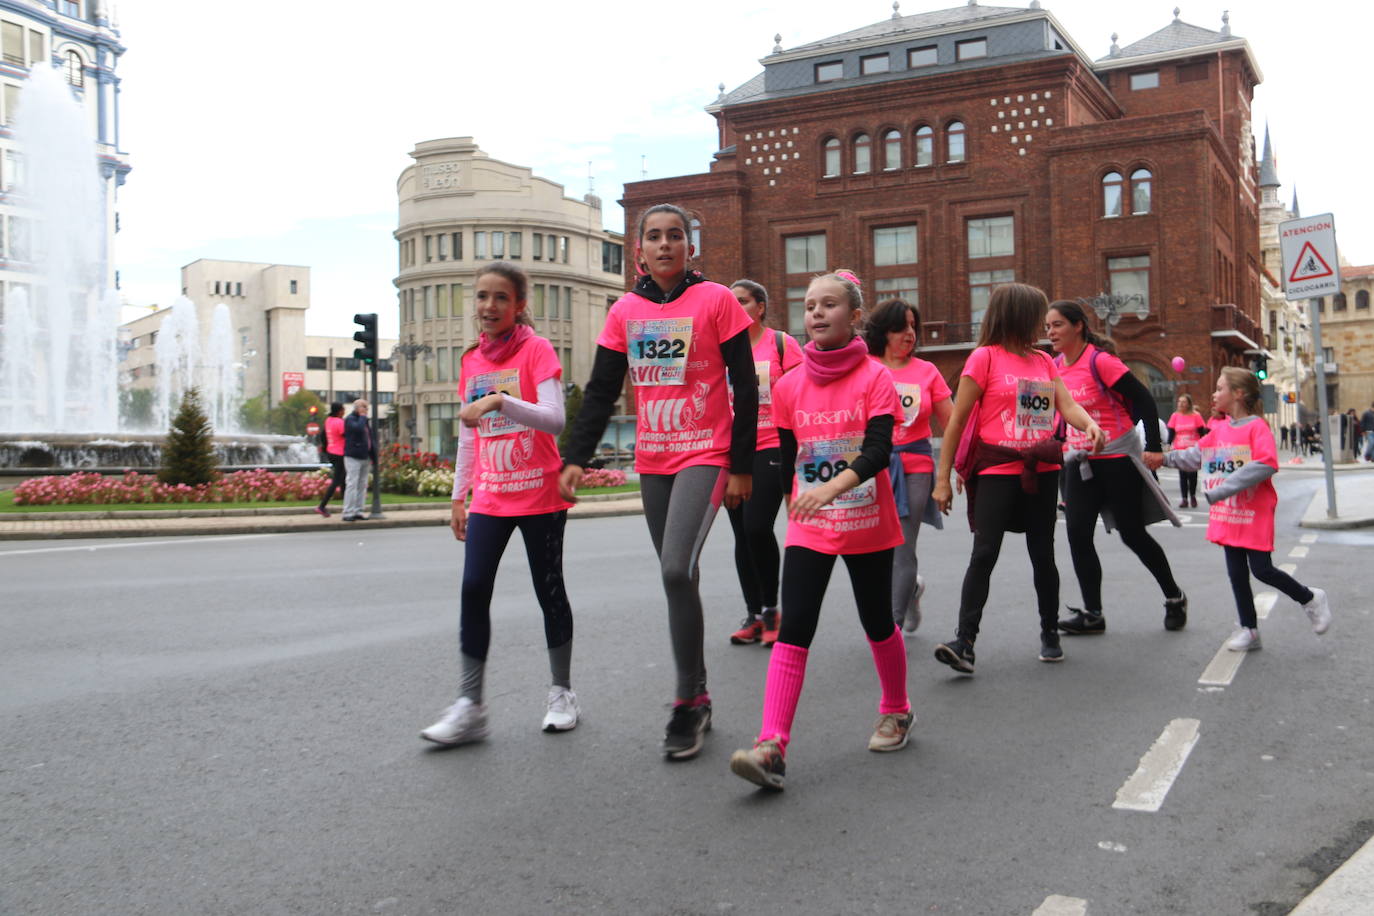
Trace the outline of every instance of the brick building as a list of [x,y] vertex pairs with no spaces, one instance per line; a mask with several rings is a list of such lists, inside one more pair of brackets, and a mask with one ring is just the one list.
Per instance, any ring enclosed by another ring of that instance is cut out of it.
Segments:
[[[800,335],[801,302],[809,277],[829,267],[850,266],[864,276],[870,299],[899,293],[919,303],[924,319],[923,352],[953,379],[973,345],[991,288],[1013,279],[1043,287],[1053,299],[1139,293],[1148,304],[1148,317],[1127,316],[1113,329],[1122,357],[1166,405],[1176,389],[1206,395],[1220,365],[1245,365],[1247,351],[1257,351],[1260,277],[1257,173],[1249,105],[1262,74],[1245,39],[1174,20],[1161,30],[1094,62],[1038,0],[1025,9],[979,5],[901,16],[788,50],[775,46],[761,73],[707,107],[719,124],[719,147],[706,173],[627,184],[623,200],[628,235],[644,207],[663,201],[679,202],[699,215],[699,256],[705,272],[724,283],[745,275],[768,285],[775,304],[770,322]],[[1181,378],[1168,366],[1177,354],[1191,366]]]

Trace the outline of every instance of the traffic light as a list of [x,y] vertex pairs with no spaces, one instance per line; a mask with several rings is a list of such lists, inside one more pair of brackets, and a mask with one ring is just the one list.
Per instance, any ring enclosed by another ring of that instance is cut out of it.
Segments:
[[354,315],[354,322],[361,326],[361,330],[354,333],[353,339],[361,344],[354,352],[354,358],[361,360],[364,364],[371,364],[375,361],[377,353],[377,323],[378,317],[376,313],[360,313]]
[[319,409],[318,405],[313,404],[308,407],[308,411],[309,415],[312,420],[316,417]]
[[1256,356],[1251,359],[1251,369],[1260,381],[1265,381],[1269,374],[1267,366],[1267,356]]

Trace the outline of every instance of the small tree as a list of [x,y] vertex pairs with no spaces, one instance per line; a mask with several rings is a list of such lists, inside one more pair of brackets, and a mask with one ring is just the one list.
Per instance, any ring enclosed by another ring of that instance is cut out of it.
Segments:
[[169,484],[184,484],[192,486],[213,482],[219,475],[213,447],[213,432],[201,404],[198,388],[192,387],[184,395],[179,409],[171,424],[162,451],[162,466],[158,474],[158,481]]
[[244,432],[261,433],[270,432],[270,421],[269,410],[266,403],[267,398],[266,394],[261,394],[251,398],[244,400],[240,407],[240,427]]
[[572,430],[583,403],[583,391],[574,383],[568,389],[565,400],[565,414],[566,418],[564,427],[559,436],[558,443],[560,452],[564,452],[571,435]]
[[270,412],[270,432],[289,435],[305,435],[305,428],[310,419],[309,409],[312,405],[319,410],[318,421],[322,424],[327,407],[313,390],[303,388],[292,395],[282,400],[279,405]]

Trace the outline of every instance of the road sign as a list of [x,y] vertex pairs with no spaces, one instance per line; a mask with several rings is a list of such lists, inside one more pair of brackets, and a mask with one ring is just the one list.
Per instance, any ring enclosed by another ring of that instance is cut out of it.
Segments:
[[1279,239],[1281,247],[1285,296],[1290,300],[1302,300],[1337,294],[1340,290],[1339,265],[1333,215],[1329,214],[1285,221],[1279,224]]
[[320,425],[315,422],[310,422],[306,424],[305,431],[308,436],[317,436],[320,431]]

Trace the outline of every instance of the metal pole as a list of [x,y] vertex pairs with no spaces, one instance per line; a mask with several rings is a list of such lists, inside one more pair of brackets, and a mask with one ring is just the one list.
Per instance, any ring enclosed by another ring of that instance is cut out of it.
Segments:
[[[379,467],[379,458],[378,435],[380,406],[378,402],[378,377],[377,358],[375,354],[371,366],[371,400],[372,408],[370,420],[373,448],[372,471],[372,500],[370,514],[371,519],[384,518],[380,497],[381,483]],[[366,376],[363,384],[366,386]]]
[[1321,339],[1320,312],[1321,300],[1309,300],[1311,307],[1313,341],[1316,370],[1317,401],[1322,433],[1322,446],[1324,471],[1327,499],[1327,517],[1333,519],[1338,518],[1333,463],[1331,426],[1325,376],[1325,356]]

